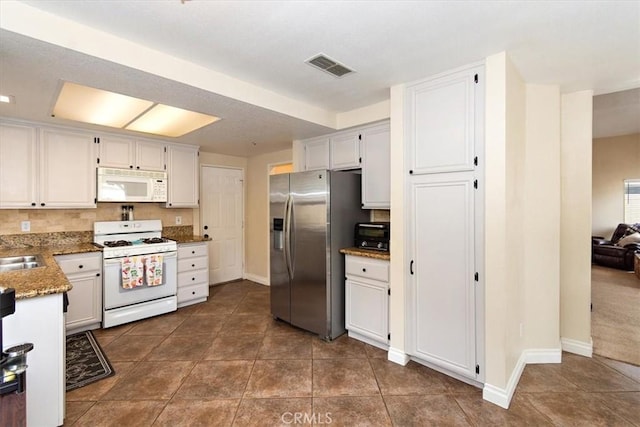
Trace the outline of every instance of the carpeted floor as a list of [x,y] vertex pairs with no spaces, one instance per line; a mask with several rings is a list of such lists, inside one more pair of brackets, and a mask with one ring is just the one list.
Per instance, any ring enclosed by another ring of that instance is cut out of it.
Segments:
[[592,328],[591,332],[594,348],[594,353],[605,357],[630,363],[640,366],[640,281],[633,272],[627,272],[620,270],[594,265],[592,269],[592,300],[593,308],[591,320]]

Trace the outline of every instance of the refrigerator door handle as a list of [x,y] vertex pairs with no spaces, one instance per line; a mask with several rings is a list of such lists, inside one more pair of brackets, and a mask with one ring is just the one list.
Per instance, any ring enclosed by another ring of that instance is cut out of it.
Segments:
[[292,279],[291,262],[290,243],[291,245],[291,219],[290,215],[291,195],[288,195],[285,204],[284,232],[284,251],[285,261],[288,277],[290,281]]

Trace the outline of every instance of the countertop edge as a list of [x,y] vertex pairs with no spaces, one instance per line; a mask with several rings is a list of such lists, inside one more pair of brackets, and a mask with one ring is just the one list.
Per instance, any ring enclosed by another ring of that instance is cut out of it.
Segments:
[[384,260],[390,260],[390,253],[388,252],[370,250],[353,247],[344,248],[340,249],[340,253],[347,255],[359,256],[368,258]]
[[0,273],[0,288],[13,288],[16,292],[16,300],[21,300],[70,291],[73,287],[55,260],[55,256],[96,252],[101,252],[101,248],[89,243],[83,243],[74,245],[42,247],[10,248],[0,248],[0,256],[41,255],[46,265],[42,267],[26,270]]

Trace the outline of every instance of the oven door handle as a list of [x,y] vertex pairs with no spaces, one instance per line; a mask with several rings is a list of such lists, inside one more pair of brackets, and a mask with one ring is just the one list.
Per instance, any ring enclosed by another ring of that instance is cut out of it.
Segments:
[[107,265],[120,264],[122,259],[125,258],[129,258],[135,256],[141,256],[162,255],[164,259],[170,259],[177,258],[177,251],[173,251],[169,252],[165,252],[149,254],[141,255],[135,255],[124,257],[113,258],[107,259],[104,260],[104,265]]

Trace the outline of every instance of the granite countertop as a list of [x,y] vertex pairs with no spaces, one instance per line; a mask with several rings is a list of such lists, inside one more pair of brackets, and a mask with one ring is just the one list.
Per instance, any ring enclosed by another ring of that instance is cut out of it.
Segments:
[[347,255],[359,256],[377,259],[384,260],[390,260],[390,252],[379,251],[373,250],[363,249],[355,247],[346,248],[340,249],[340,253]]
[[179,244],[190,243],[194,243],[210,241],[213,239],[210,239],[212,238],[193,235],[183,235],[179,236],[173,236],[169,238],[173,240],[174,240]]
[[58,293],[62,293],[71,290],[72,286],[53,257],[57,255],[75,254],[101,251],[102,250],[91,243],[78,243],[67,245],[13,248],[0,248],[0,257],[31,255],[41,255],[46,266],[31,269],[5,272],[0,273],[0,288],[15,288],[17,300]]

